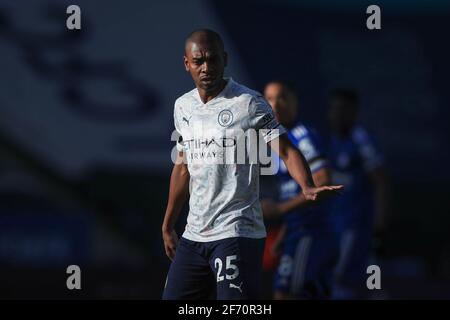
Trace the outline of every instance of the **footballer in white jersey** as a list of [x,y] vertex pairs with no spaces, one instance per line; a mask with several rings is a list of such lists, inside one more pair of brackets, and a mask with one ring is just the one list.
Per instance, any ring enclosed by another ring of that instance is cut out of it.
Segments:
[[[259,157],[254,158],[254,153],[259,154],[260,145],[269,145],[279,154],[292,176],[301,186],[306,200],[315,201],[341,188],[343,186],[329,186],[315,187],[308,165],[303,156],[289,141],[282,126],[276,120],[269,105],[260,94],[224,77],[224,69],[227,63],[227,57],[221,37],[214,31],[204,29],[191,32],[185,43],[184,65],[194,80],[196,88],[177,99],[174,111],[174,124],[179,136],[177,144],[178,156],[172,172],[167,207],[162,228],[165,252],[172,261],[164,287],[163,299],[258,299],[265,231],[259,200]],[[185,231],[179,240],[173,228],[183,205],[189,196],[189,213]]]
[[[245,143],[247,148],[258,144],[258,135],[246,134],[249,129],[268,129],[261,135],[266,143],[276,138],[285,131],[274,118],[270,107],[260,94],[241,85],[230,79],[226,79],[227,83],[222,91],[213,99],[205,103],[201,101],[197,88],[178,98],[175,104],[174,116],[175,128],[181,136],[176,149],[185,153],[190,177],[190,194],[188,222],[183,237],[193,241],[205,242],[234,237],[262,238],[266,236],[259,200],[259,178],[260,172],[258,163],[251,163],[250,159],[242,163],[237,163],[238,144]],[[258,152],[257,148],[245,150],[249,152]]]

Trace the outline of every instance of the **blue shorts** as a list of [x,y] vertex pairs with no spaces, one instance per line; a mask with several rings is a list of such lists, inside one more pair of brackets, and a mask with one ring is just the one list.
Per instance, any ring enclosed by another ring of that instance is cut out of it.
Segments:
[[275,275],[274,289],[279,292],[286,293],[300,299],[330,299],[333,281],[333,273],[338,257],[338,245],[337,236],[331,231],[295,231],[287,234],[283,248],[279,265]]
[[167,277],[163,295],[163,300],[204,299],[217,299],[221,300],[236,299],[260,299],[260,288],[262,269],[262,259],[265,239],[256,239],[237,237],[208,242],[197,242],[181,237],[177,247],[175,256],[171,264]]
[[334,288],[334,299],[354,299],[361,298],[367,290],[366,283],[367,275],[366,270],[369,264],[369,258],[372,235],[372,230],[368,227],[352,226],[345,229],[340,232],[340,252],[339,261],[335,270],[336,282]]

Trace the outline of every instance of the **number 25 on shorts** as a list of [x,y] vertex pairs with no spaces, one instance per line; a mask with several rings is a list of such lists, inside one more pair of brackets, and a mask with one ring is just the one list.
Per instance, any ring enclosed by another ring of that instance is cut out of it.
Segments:
[[[217,282],[223,281],[226,277],[227,280],[233,280],[238,277],[239,273],[239,270],[237,265],[233,264],[233,261],[237,259],[237,255],[231,255],[226,257],[225,276],[220,274],[222,274],[223,264],[222,260],[220,258],[216,258],[214,262],[214,266],[217,270]],[[233,270],[233,274],[228,274],[227,275],[226,270],[231,270],[229,269]]]

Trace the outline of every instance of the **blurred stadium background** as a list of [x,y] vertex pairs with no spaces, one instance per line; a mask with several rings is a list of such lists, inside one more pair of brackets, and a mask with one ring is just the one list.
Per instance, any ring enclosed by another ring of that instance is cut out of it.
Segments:
[[[445,39],[450,15],[450,4],[437,1],[327,1],[323,0],[245,1],[72,1],[58,0],[14,1],[0,0],[0,298],[91,298],[160,299],[169,262],[164,253],[160,232],[166,201],[173,143],[170,139],[173,128],[172,112],[174,99],[194,86],[182,66],[183,41],[188,32],[200,27],[209,27],[222,33],[230,59],[227,75],[252,88],[261,90],[267,81],[280,78],[296,82],[301,91],[302,119],[327,133],[325,96],[334,86],[349,86],[358,90],[362,97],[361,122],[377,136],[386,155],[393,191],[390,224],[377,260],[382,269],[382,291],[373,296],[380,299],[419,298],[450,298],[450,179],[448,143],[450,94],[448,88],[450,45]],[[82,291],[69,291],[66,287],[66,267],[71,264],[81,265],[82,273]],[[73,32],[66,29],[66,6],[78,4],[82,12],[82,30]],[[382,31],[369,31],[366,27],[366,7],[378,3],[382,13]],[[265,297],[270,298],[270,273],[268,269],[265,282]]]

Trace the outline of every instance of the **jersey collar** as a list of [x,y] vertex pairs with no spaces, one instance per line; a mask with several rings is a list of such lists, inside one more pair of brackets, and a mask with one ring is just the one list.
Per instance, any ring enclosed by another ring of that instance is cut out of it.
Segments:
[[200,97],[198,90],[199,89],[195,89],[194,95],[197,100],[204,106],[208,106],[218,99],[219,98],[224,96],[234,84],[235,83],[231,77],[226,77],[222,78],[226,81],[227,81],[227,83],[220,93],[217,95],[212,99],[206,103],[203,103],[203,102]]

